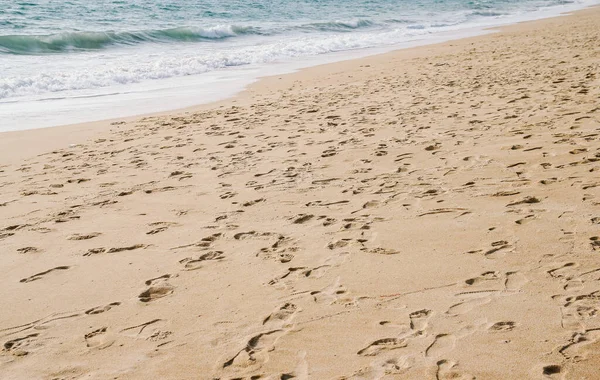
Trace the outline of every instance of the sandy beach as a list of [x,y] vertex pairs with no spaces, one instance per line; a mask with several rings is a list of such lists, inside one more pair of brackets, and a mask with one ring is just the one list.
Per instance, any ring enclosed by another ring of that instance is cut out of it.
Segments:
[[227,101],[166,114],[0,135],[0,234],[2,285],[0,379],[600,379],[600,12],[599,7],[566,16],[510,26],[494,34],[306,69],[294,74],[267,78]]

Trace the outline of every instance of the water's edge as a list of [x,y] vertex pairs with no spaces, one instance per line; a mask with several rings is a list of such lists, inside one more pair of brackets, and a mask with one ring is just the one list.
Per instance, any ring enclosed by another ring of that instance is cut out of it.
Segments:
[[514,25],[525,22],[533,22],[549,18],[560,17],[595,6],[591,5],[527,20],[516,20],[495,25],[438,34],[431,38],[406,42],[398,45],[347,51],[306,58],[298,61],[266,64],[261,67],[251,66],[234,69],[226,69],[194,76],[168,79],[142,86],[134,90],[115,94],[110,92],[95,96],[64,99],[50,99],[46,101],[40,101],[5,103],[0,106],[0,120],[3,120],[0,132],[31,130],[96,122],[109,122],[118,119],[134,119],[146,116],[169,113],[177,113],[227,100],[242,93],[251,85],[264,78],[294,73],[306,68],[325,65],[383,54],[415,47],[437,44],[471,37],[475,37],[499,31],[499,27]]

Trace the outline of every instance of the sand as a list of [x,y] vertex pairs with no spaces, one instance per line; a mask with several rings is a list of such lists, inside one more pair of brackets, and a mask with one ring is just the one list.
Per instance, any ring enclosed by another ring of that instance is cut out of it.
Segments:
[[234,99],[193,110],[102,124],[96,128],[65,127],[3,135],[0,174],[0,239],[2,276],[0,322],[0,378],[10,379],[599,379],[600,353],[600,9],[593,8],[568,16],[512,26],[499,33],[304,70],[296,74],[265,79]]

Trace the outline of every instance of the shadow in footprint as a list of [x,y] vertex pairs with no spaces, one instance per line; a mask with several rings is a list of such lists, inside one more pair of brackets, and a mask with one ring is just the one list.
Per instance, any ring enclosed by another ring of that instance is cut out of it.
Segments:
[[112,307],[117,306],[118,306],[122,303],[119,302],[115,302],[102,306],[98,306],[85,311],[85,314],[91,315],[100,314],[104,312],[109,311]]
[[438,357],[447,353],[454,349],[456,338],[453,334],[437,334],[433,342],[425,351],[425,355],[429,357]]
[[179,262],[184,265],[184,270],[190,271],[202,268],[202,265],[204,261],[212,260],[217,261],[224,259],[223,251],[210,251],[196,258],[189,257],[181,260]]
[[43,276],[55,271],[62,270],[66,270],[70,268],[69,266],[59,266],[54,268],[53,268],[43,272],[41,272],[26,278],[20,280],[20,282],[25,283],[26,283],[38,280],[42,278]]
[[173,276],[166,274],[146,281],[145,284],[151,286],[138,296],[140,301],[145,303],[153,301],[157,299],[162,298],[173,293],[174,287],[166,281]]
[[403,339],[391,338],[383,338],[385,339],[380,339],[373,342],[363,349],[357,352],[358,355],[363,356],[375,356],[384,351],[387,351],[402,348],[407,346],[407,342]]

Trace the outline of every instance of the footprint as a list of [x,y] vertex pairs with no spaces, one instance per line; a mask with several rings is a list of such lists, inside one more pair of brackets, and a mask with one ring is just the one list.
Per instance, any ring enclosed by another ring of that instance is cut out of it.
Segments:
[[255,231],[249,231],[247,232],[243,232],[237,233],[233,236],[235,240],[245,240],[243,239],[254,237],[258,235],[262,235],[263,234],[259,234]]
[[[171,331],[166,330],[154,329],[146,336],[142,338],[146,340],[146,341],[157,342],[161,341],[166,339],[174,333]],[[168,343],[169,342],[164,342],[160,344],[159,343],[159,347],[163,345]]]
[[571,292],[581,290],[583,287],[584,281],[580,278],[573,278],[575,279],[568,280],[568,282],[564,285],[563,289]]
[[226,193],[222,193],[219,197],[222,199],[228,199],[236,196],[238,194],[235,192],[224,192]]
[[181,260],[178,262],[184,265],[184,270],[190,271],[202,268],[203,262],[209,260],[214,260],[219,261],[225,258],[222,251],[210,251],[194,259],[194,258],[189,257]]
[[145,233],[148,235],[152,235],[157,234],[166,230],[170,227],[167,226],[161,226],[163,227],[158,227],[147,232]]
[[273,350],[276,342],[281,336],[285,335],[286,331],[278,329],[258,334],[250,338],[242,349],[229,359],[222,363],[222,368],[224,369],[230,367],[234,369],[239,368],[245,369],[251,366],[263,363],[268,360],[268,352]]
[[145,193],[148,194],[159,192],[164,192],[176,190],[178,188],[171,186],[164,186],[166,187],[150,189],[144,190]]
[[105,248],[101,247],[100,248],[96,248],[88,249],[88,251],[87,252],[82,255],[86,257],[87,257],[98,254],[104,253],[106,250]]
[[241,205],[244,207],[249,207],[254,205],[258,203],[264,202],[265,200],[265,198],[261,198],[259,199],[258,199],[246,202]]
[[334,224],[337,220],[334,218],[329,217],[325,217],[324,221],[323,221],[322,225],[326,227]]
[[296,277],[302,276],[307,277],[312,273],[312,269],[308,269],[307,267],[289,267],[286,273],[273,279],[268,282],[268,285],[274,285],[284,289],[288,288],[286,284],[282,283],[282,280],[286,279],[290,279],[292,274],[299,274]]
[[293,218],[292,224],[303,224],[314,218],[314,215],[312,214],[300,214]]
[[595,251],[600,249],[600,237],[596,236],[594,236],[590,238],[590,245],[591,245],[593,250]]
[[519,272],[507,272],[506,275],[505,286],[506,290],[511,291],[519,291],[525,284],[529,282],[526,276]]
[[482,273],[480,276],[472,278],[465,280],[465,283],[470,286],[477,285],[485,282],[499,280],[499,273],[494,271],[489,271]]
[[398,251],[393,249],[379,247],[371,249],[364,248],[360,250],[368,253],[384,255],[395,255],[401,253]]
[[582,294],[575,296],[571,296],[564,299],[562,314],[562,327],[569,330],[579,330],[583,328],[583,321],[597,316],[600,312],[600,308],[597,303],[600,299],[600,291],[596,291],[588,294]]
[[384,375],[400,375],[408,369],[414,364],[414,358],[407,356],[396,358],[390,358],[373,364],[380,367]]
[[40,249],[35,247],[24,247],[22,248],[17,249],[17,250],[18,253],[23,254],[33,253],[40,252]]
[[55,271],[62,270],[66,270],[70,268],[69,266],[60,266],[53,268],[43,272],[41,272],[26,278],[20,280],[20,282],[25,283],[35,281],[40,279],[45,275]]
[[[415,361],[413,357],[409,356],[404,356],[397,358],[390,358],[372,361],[369,366],[360,369],[349,376],[343,376],[336,379],[340,380],[368,380],[387,378],[394,375],[405,375],[406,370],[412,367]],[[405,376],[400,378],[406,378]]]
[[67,240],[87,240],[92,239],[101,235],[101,233],[97,232],[92,232],[94,233],[82,234],[74,234],[68,237]]
[[320,291],[313,291],[309,294],[313,297],[314,302],[319,303],[325,303],[331,305],[337,303],[342,303],[347,306],[353,303],[355,301],[346,297],[341,299],[339,298],[343,295],[347,294],[346,288],[339,283],[340,279],[338,277],[335,282]]
[[512,246],[507,242],[509,241],[501,240],[500,241],[496,241],[490,244],[492,248],[484,252],[484,256],[487,258],[491,259],[495,259],[503,257],[508,252],[506,251],[512,248]]
[[573,262],[569,262],[562,265],[553,269],[547,271],[547,272],[551,277],[556,278],[566,278],[568,279],[575,274],[574,270],[578,267],[578,264]]
[[118,302],[114,302],[103,306],[98,306],[85,311],[85,314],[91,315],[100,314],[104,312],[108,311],[113,307],[118,306],[122,303]]
[[174,334],[172,331],[168,330],[168,322],[161,319],[154,319],[147,322],[120,330],[120,333],[129,337],[150,342],[160,342],[157,348],[170,342],[161,342]]
[[410,319],[410,329],[417,331],[423,331],[427,328],[428,324],[428,320],[433,312],[427,309],[423,309],[410,313],[409,317]]
[[10,353],[16,356],[24,356],[28,354],[32,348],[36,348],[36,339],[39,335],[39,333],[34,333],[23,337],[10,340],[4,343],[3,347],[3,351]]
[[439,357],[446,354],[455,348],[456,338],[453,334],[438,334],[434,339],[433,343],[425,350],[425,355],[429,357]]
[[84,338],[86,342],[87,347],[94,348],[99,350],[104,349],[110,347],[114,343],[114,339],[110,338],[106,333],[108,328],[107,327],[103,327],[93,331],[89,333],[85,334]]
[[513,330],[516,326],[516,323],[512,321],[500,321],[502,322],[497,322],[492,325],[488,328],[490,331],[497,332],[509,331]]
[[11,232],[7,232],[5,233],[0,233],[0,239],[2,239],[15,235],[15,234]]
[[313,206],[321,207],[325,207],[335,205],[351,203],[350,202],[349,200],[333,201],[329,202],[316,200],[317,201],[312,201],[305,204],[306,207],[315,207]]
[[202,249],[204,250],[209,249],[213,242],[220,238],[222,235],[222,233],[216,233],[209,236],[202,238],[199,242],[195,243],[188,244],[171,248],[173,250],[193,247],[197,247]]
[[331,256],[326,259],[320,266],[313,268],[306,273],[306,277],[316,278],[320,278],[324,276],[331,268],[340,266],[346,261],[349,256],[349,252],[338,252],[340,253],[335,253]]
[[333,156],[337,154],[337,150],[336,152],[335,148],[331,148],[333,149],[328,149],[322,152],[321,157],[323,157],[324,158]]
[[500,273],[493,271],[488,271],[483,273],[476,277],[468,278],[470,279],[465,280],[465,284],[469,287],[473,287],[474,288],[480,285],[492,286],[496,284],[500,285],[501,279]]
[[393,338],[383,338],[385,339],[380,339],[373,342],[366,347],[357,352],[358,355],[363,356],[375,356],[384,351],[387,351],[402,348],[407,346],[407,342],[403,339]]
[[475,307],[489,303],[492,299],[489,297],[483,297],[481,298],[477,298],[458,303],[451,306],[446,313],[449,315],[454,316],[464,314],[470,311]]
[[277,241],[270,246],[269,247],[261,248],[259,253],[256,254],[256,256],[266,259],[274,259],[282,263],[286,263],[291,261],[295,257],[294,253],[298,251],[299,247],[295,245],[295,241],[290,238],[279,234]]
[[[419,331],[411,333],[409,332],[410,328],[409,325],[401,323],[402,322],[397,322],[390,320],[383,320],[376,322],[377,325],[392,328],[395,330],[393,331],[399,331],[403,334],[409,333],[406,336],[410,335],[414,336],[419,335]],[[405,335],[401,336],[405,337]]]
[[330,242],[327,246],[328,249],[333,250],[346,247],[353,241],[353,239],[349,239],[347,238],[345,239],[337,240]]
[[535,215],[531,214],[532,215],[528,215],[523,218],[516,220],[515,223],[519,225],[522,225],[531,221],[535,219]]
[[600,341],[600,328],[595,328],[586,330],[582,333],[578,332],[573,334],[569,343],[560,348],[559,351],[565,358],[577,360],[586,359],[588,352],[597,352],[600,347],[597,346]]
[[437,362],[437,367],[436,380],[473,380],[476,378],[469,374],[465,374],[458,370],[458,363],[453,361],[449,361],[444,359]]
[[165,322],[161,319],[154,319],[147,322],[137,325],[125,328],[119,332],[131,337],[145,339],[147,340],[150,336],[154,335],[156,331],[162,331],[157,328],[165,326]]
[[505,206],[507,207],[524,204],[533,204],[541,202],[542,201],[538,198],[533,196],[526,196],[523,200],[510,203]]
[[161,283],[168,279],[172,277],[170,274],[166,274],[152,279],[146,280],[145,283],[147,285],[152,285]]
[[222,233],[216,233],[203,238],[202,238],[200,243],[196,244],[196,246],[203,247],[207,247],[214,242],[219,239],[222,235]]
[[108,251],[108,253],[116,253],[124,251],[129,251],[147,247],[146,245],[142,244],[135,244],[135,245],[123,247],[111,248]]
[[291,321],[299,310],[297,306],[291,303],[286,303],[276,309],[268,316],[263,320],[263,325],[272,326],[282,327]]
[[153,301],[157,299],[162,298],[173,293],[174,289],[172,285],[167,282],[167,279],[171,278],[171,274],[165,274],[165,275],[152,279],[146,281],[145,284],[151,286],[143,292],[138,296],[139,300],[144,303]]

